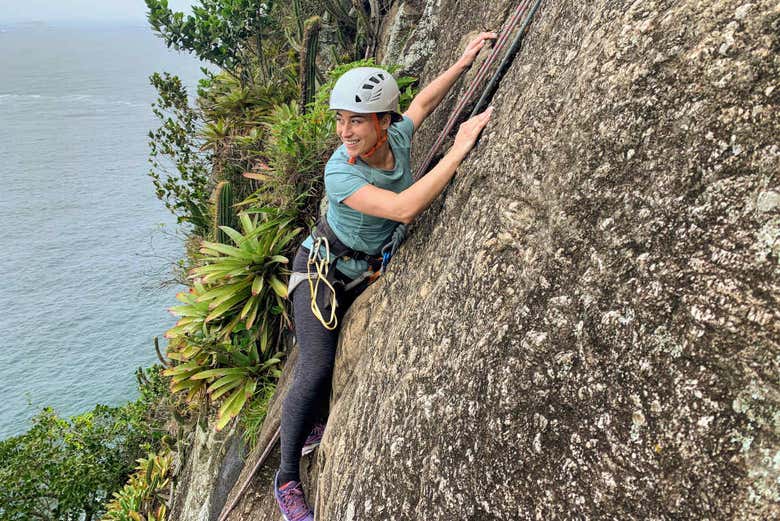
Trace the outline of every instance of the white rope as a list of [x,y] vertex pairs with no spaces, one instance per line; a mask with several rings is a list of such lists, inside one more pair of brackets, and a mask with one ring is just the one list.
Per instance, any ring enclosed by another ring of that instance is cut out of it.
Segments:
[[[313,314],[322,324],[327,330],[333,330],[337,327],[338,323],[336,312],[337,302],[336,295],[336,291],[332,284],[327,280],[327,273],[329,268],[330,254],[329,244],[326,237],[317,237],[314,241],[307,260],[307,270],[311,299],[311,310]],[[320,283],[323,283],[331,293],[331,312],[330,317],[326,320],[321,311],[317,303],[317,295],[320,290]],[[320,254],[320,250],[323,245],[327,253],[323,259]],[[316,277],[312,277],[312,265],[316,272]]]

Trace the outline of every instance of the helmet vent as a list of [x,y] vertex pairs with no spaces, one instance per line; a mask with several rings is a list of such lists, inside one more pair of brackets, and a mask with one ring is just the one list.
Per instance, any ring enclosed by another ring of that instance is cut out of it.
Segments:
[[377,76],[373,76],[369,78],[369,82],[370,81],[375,84],[379,84],[380,82],[381,81],[377,78],[378,74]]
[[380,88],[378,88],[372,95],[369,100],[369,101],[373,101],[379,100],[382,94],[382,89]]
[[357,94],[355,97],[355,101],[359,103],[363,101],[362,100]]
[[374,87],[374,85],[368,84],[364,84],[362,88],[365,89],[373,89]]

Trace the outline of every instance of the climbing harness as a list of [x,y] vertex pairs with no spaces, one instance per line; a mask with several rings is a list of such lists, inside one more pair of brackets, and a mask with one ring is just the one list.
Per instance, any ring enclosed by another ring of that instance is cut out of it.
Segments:
[[292,272],[288,286],[288,296],[303,280],[308,281],[311,298],[311,311],[327,330],[335,330],[338,324],[337,313],[337,285],[344,285],[336,276],[336,260],[340,258],[349,258],[366,261],[370,268],[343,287],[346,292],[366,281],[373,283],[383,272],[393,253],[383,251],[382,256],[372,255],[352,249],[341,242],[327,222],[324,216],[317,224],[312,234],[313,244],[307,259],[307,273]]
[[[496,60],[506,47],[510,36],[525,13],[525,21],[518,35],[522,42],[522,37],[540,4],[542,0],[522,0],[510,17],[503,25],[492,51],[481,65],[466,91],[461,97],[446,124],[415,174],[414,180],[416,181],[426,174],[431,163],[464,110],[487,75],[488,71]],[[505,73],[519,47],[518,37],[512,45],[513,55],[511,50],[506,55],[499,69],[503,68]],[[490,85],[493,89],[489,97],[484,95],[479,99],[483,107],[494,92],[501,77],[494,75]],[[532,10],[528,11],[533,1],[534,3]],[[489,92],[485,89],[485,93]]]

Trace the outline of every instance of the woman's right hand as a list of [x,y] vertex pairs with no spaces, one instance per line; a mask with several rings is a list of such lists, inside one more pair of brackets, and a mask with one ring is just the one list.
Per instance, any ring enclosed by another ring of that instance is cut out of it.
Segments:
[[458,153],[465,157],[474,146],[479,135],[489,121],[493,111],[492,106],[483,112],[478,114],[461,124],[457,133],[455,139],[452,149]]

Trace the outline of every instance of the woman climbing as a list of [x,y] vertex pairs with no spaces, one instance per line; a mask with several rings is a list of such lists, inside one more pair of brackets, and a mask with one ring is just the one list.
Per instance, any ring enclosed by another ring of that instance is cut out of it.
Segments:
[[324,412],[327,406],[338,338],[339,320],[369,281],[364,275],[379,270],[383,246],[390,243],[392,251],[400,244],[405,227],[430,205],[444,189],[490,119],[492,108],[461,124],[451,149],[427,175],[414,183],[410,165],[410,146],[413,133],[437,106],[463,71],[470,66],[487,40],[496,38],[496,33],[484,32],[474,38],[456,63],[417,94],[405,114],[400,115],[399,102],[400,93],[394,77],[382,69],[362,67],[348,71],[336,83],[330,96],[330,109],[335,112],[336,132],[342,143],[325,166],[325,189],[329,204],[327,213],[299,249],[294,260],[289,290],[293,305],[295,329],[299,351],[292,384],[283,405],[281,432],[281,464],[274,483],[275,497],[286,521],[313,521],[314,515],[305,498],[299,475],[300,457],[318,445],[324,430]]

